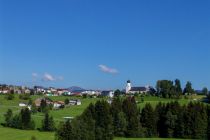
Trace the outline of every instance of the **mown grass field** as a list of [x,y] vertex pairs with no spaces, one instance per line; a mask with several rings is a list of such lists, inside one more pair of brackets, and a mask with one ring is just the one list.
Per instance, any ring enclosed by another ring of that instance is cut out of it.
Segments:
[[[54,140],[54,133],[45,133],[37,131],[26,131],[7,128],[2,128],[4,127],[0,126],[0,139],[5,140],[30,140],[31,136],[36,136],[37,140]],[[56,110],[50,111],[50,116],[51,114],[58,125],[60,123],[59,122],[64,120],[63,117],[75,117],[81,114],[84,110],[90,103],[94,103],[98,100],[100,100],[101,99],[88,98],[82,99],[84,98],[80,98],[82,102],[82,106],[71,106],[71,107],[60,110]],[[12,109],[14,114],[19,112],[22,108],[18,106],[20,102],[24,102],[26,103],[29,101],[20,100],[16,95],[14,100],[10,101],[6,100],[4,97],[4,95],[0,95],[0,123],[4,123],[4,115],[8,109]],[[145,102],[141,103],[141,98],[137,98],[138,102],[139,101],[138,105],[141,109],[142,108],[144,107],[146,103],[151,103],[151,104],[154,108],[159,102],[166,103],[176,100],[169,99],[165,99],[156,97],[147,96],[149,97],[144,97],[144,101]],[[182,99],[178,100],[179,103],[183,105],[188,103],[191,101],[198,101],[204,97],[202,96],[194,96],[188,99]],[[41,126],[41,122],[44,116],[42,113],[38,113],[32,116],[36,124],[37,129]],[[70,97],[61,96],[57,97],[48,97],[55,101],[63,101],[67,98],[74,98],[75,100],[75,97]],[[40,97],[41,96],[32,96],[32,100],[34,100]],[[127,139],[130,140],[150,140],[151,138],[149,139]],[[126,140],[126,138],[116,138],[116,140]],[[161,140],[156,138],[152,140]]]
[[[0,126],[0,139],[3,140],[30,140],[32,136],[35,136],[37,140],[54,140],[54,133],[41,132],[37,131],[33,131],[19,130],[8,128],[1,128]],[[181,139],[173,139],[165,138],[167,139],[159,138],[116,138],[113,140],[183,140]]]

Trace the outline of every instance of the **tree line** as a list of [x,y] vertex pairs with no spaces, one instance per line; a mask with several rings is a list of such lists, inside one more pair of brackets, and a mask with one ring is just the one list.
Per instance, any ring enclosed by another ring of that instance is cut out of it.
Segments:
[[[166,80],[158,80],[156,84],[156,92],[153,94],[157,94],[155,95],[158,96],[165,98],[175,98],[179,99],[178,98],[182,97],[182,95],[191,95],[196,94],[196,91],[194,89],[193,90],[192,83],[188,81],[183,89],[181,86],[181,81],[178,79],[174,80],[176,81]],[[201,94],[209,96],[209,92],[207,88],[205,87],[204,87],[201,92]]]
[[[18,129],[27,130],[34,130],[36,128],[34,120],[32,120],[31,114],[32,112],[27,108],[23,109],[22,109],[19,114],[14,115],[11,109],[8,109],[8,110],[4,116],[5,118],[5,122],[1,124],[4,125],[2,126],[9,127]],[[45,113],[45,116],[43,120],[42,119],[42,124],[41,128],[37,128],[41,131],[49,131],[47,132],[55,131],[56,129],[54,120],[52,116],[48,116],[50,115],[47,113]]]
[[115,97],[111,105],[107,103],[107,101],[102,100],[97,102],[96,104],[90,104],[80,117],[78,117],[71,121],[69,120],[60,124],[56,132],[56,140],[111,140],[115,137],[120,137],[135,138],[145,137],[149,138],[153,137],[168,138],[177,138],[200,139],[210,139],[210,108],[202,103],[196,102],[191,102],[186,105],[181,105],[177,102],[163,103],[159,103],[154,109],[150,103],[147,103],[144,108],[140,109],[137,106],[136,101],[134,97],[128,97],[124,99],[117,97]]

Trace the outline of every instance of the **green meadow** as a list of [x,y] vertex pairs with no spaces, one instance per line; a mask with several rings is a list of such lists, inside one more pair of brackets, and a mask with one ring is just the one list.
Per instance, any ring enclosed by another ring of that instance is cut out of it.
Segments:
[[[90,103],[94,103],[98,100],[100,100],[100,98],[89,98],[73,97],[60,96],[56,97],[48,97],[55,101],[63,101],[67,98],[71,98],[75,99],[76,98],[81,100],[83,105],[79,106],[71,106],[67,108],[65,108],[61,110],[54,110],[50,111],[50,115],[52,115],[57,125],[59,124],[59,122],[65,120],[62,118],[67,117],[75,117],[81,114],[84,110]],[[54,140],[54,133],[45,133],[37,131],[27,131],[8,128],[3,128],[5,127],[0,126],[0,139],[5,140],[30,140],[32,136],[36,136],[37,140]],[[18,106],[20,102],[28,103],[27,102],[29,101],[20,100],[17,95],[16,95],[14,100],[10,101],[5,99],[4,95],[0,95],[0,123],[4,123],[4,115],[5,113],[8,109],[12,109],[14,114],[19,112],[22,108]],[[175,100],[169,99],[165,99],[157,97],[145,96],[143,103],[141,97],[137,98],[139,108],[143,108],[144,107],[146,103],[150,103],[154,108],[159,102],[166,103],[173,101],[177,101]],[[183,105],[188,103],[191,101],[199,101],[205,96],[192,96],[194,97],[190,97],[187,99],[181,99],[177,100],[179,103]],[[45,116],[41,113],[36,113],[38,114],[32,115],[32,117],[36,123],[36,126],[38,129],[41,125],[42,120]],[[32,100],[34,100],[41,97],[42,96],[32,96]],[[150,138],[148,139],[127,139],[130,140],[150,140],[152,139]],[[125,140],[128,138],[115,138],[115,140]],[[155,138],[151,140],[161,140],[160,138]]]
[[[41,132],[37,131],[32,131],[20,130],[8,128],[4,128],[0,127],[0,139],[3,140],[30,140],[32,136],[35,136],[37,140],[54,140],[54,133]],[[167,139],[159,138],[116,138],[113,140],[183,140],[181,139],[173,139],[165,138]]]

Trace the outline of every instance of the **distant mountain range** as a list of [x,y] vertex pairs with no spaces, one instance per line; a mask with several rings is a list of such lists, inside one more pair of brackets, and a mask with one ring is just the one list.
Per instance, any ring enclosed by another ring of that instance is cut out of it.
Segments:
[[73,86],[68,88],[67,87],[68,91],[73,92],[81,92],[86,90],[82,88],[77,86]]

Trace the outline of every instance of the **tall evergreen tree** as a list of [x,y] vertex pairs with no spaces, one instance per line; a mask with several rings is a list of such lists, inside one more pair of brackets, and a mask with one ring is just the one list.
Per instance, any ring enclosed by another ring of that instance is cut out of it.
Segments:
[[110,114],[110,105],[105,101],[97,101],[97,103],[95,105],[95,112],[96,128],[96,140],[112,140],[113,138],[113,133],[112,116]]
[[32,103],[31,108],[31,112],[34,114],[38,112],[36,111],[38,111],[36,106],[35,103]]
[[151,105],[152,104],[147,103],[149,104],[146,104],[144,108],[142,110],[141,117],[141,121],[142,127],[146,129],[146,137],[153,137],[157,136],[157,120],[156,115]]
[[114,132],[115,136],[122,137],[124,137],[126,133],[127,129],[127,121],[124,113],[123,112],[119,112],[117,115],[117,117],[114,123]]
[[3,116],[5,116],[5,126],[10,127],[12,122],[13,114],[11,109],[8,109],[7,113]]
[[121,95],[121,91],[118,89],[114,92],[114,96],[117,97]]
[[79,137],[77,136],[76,135],[75,140],[77,139],[88,140],[95,140],[95,122],[94,118],[95,114],[94,111],[95,113],[94,105],[92,104],[90,104],[86,110],[85,108],[85,110],[81,116],[76,119],[77,120],[73,122],[73,127],[74,128],[75,125],[76,129],[73,129],[73,131],[73,133],[80,131],[82,133]]
[[164,103],[163,105],[160,101],[156,107],[155,112],[157,116],[157,129],[159,137],[168,137],[166,136],[167,130],[165,124],[166,116],[165,118],[166,111],[166,107]]
[[[112,102],[111,107],[111,113],[113,118],[114,134],[117,136],[124,134],[122,133],[124,132],[120,133],[119,134],[119,130],[122,129],[118,127],[121,127],[119,123],[123,123],[120,121],[123,121],[124,117],[123,119],[124,116],[121,114],[118,113],[122,112],[122,102],[120,98],[119,97],[115,97]],[[119,120],[120,119],[122,120]]]
[[27,108],[23,109],[22,109],[20,114],[21,118],[22,125],[22,129],[34,129],[35,128],[35,124],[34,123],[31,119],[31,113],[29,109]]
[[179,79],[176,79],[175,82],[175,89],[177,97],[179,97],[183,94],[182,93],[181,83]]
[[72,131],[72,127],[69,119],[67,122],[63,123],[61,123],[57,131],[56,130],[55,139],[58,140],[74,140],[73,137]]
[[194,93],[194,89],[192,87],[192,83],[188,81],[184,90],[184,94],[193,94]]
[[123,111],[125,114],[127,122],[127,129],[126,136],[129,137],[139,137],[143,136],[143,130],[139,120],[140,120],[139,114],[141,113],[139,111],[136,104],[135,97],[130,97],[126,98],[123,102]]
[[47,103],[45,99],[42,99],[41,101],[40,108],[41,112],[46,113],[47,111]]
[[55,130],[55,126],[54,121],[52,115],[51,118],[47,112],[45,115],[44,121],[43,119],[42,124],[42,129],[40,130],[45,131],[54,131]]
[[207,135],[207,139],[210,139],[210,107],[208,105],[207,110],[208,122]]
[[180,110],[180,111],[177,116],[177,120],[175,126],[174,133],[174,137],[177,138],[184,138],[184,127],[185,129],[184,122],[184,118],[185,106],[183,106]]
[[202,92],[204,95],[208,95],[209,93],[208,88],[204,87],[202,90]]
[[166,118],[165,122],[166,130],[167,133],[166,134],[167,137],[172,138],[173,138],[174,134],[174,131],[176,126],[177,116],[173,114],[172,114],[171,110],[168,110],[166,114]]
[[206,110],[204,106],[202,104],[198,103],[192,103],[192,102],[188,104],[186,109],[184,118],[185,128],[185,138],[186,138],[202,139],[206,137],[207,127],[208,120]]

